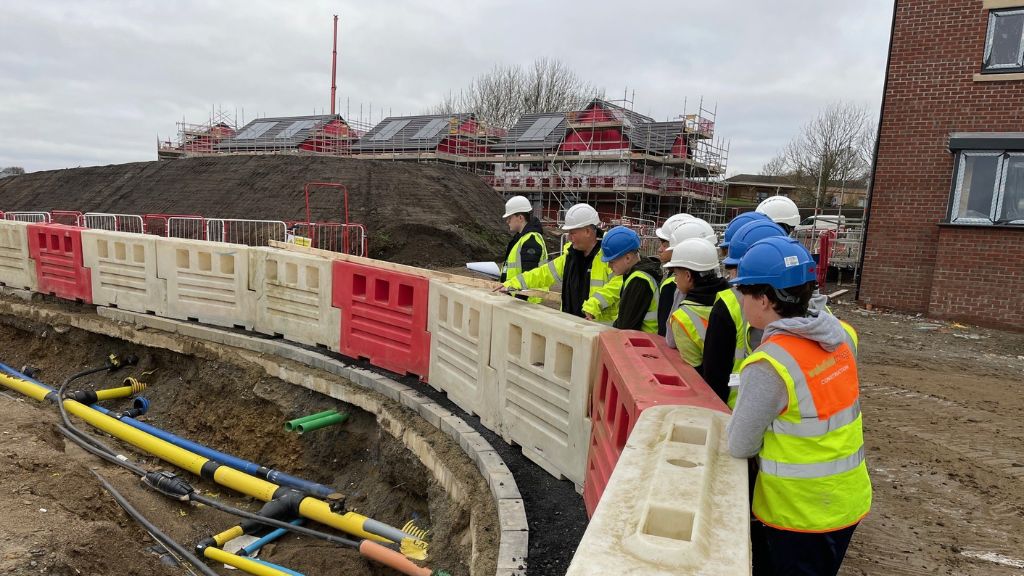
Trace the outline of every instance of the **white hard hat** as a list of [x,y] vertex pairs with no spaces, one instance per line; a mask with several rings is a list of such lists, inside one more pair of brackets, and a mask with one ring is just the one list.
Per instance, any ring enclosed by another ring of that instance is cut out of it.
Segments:
[[691,218],[680,223],[676,227],[671,236],[670,245],[674,246],[687,239],[698,238],[713,243],[717,242],[717,236],[712,226],[703,219],[695,218]]
[[680,213],[669,217],[661,226],[655,230],[655,233],[658,238],[664,241],[671,241],[672,233],[680,223],[696,218],[688,213]]
[[505,204],[505,213],[502,218],[507,218],[513,215],[523,213],[533,213],[533,205],[526,197],[517,195],[509,199]]
[[764,214],[778,224],[785,224],[791,226],[797,226],[801,220],[798,208],[794,202],[788,197],[779,195],[768,197],[757,206],[756,211]]
[[673,247],[670,261],[662,266],[666,269],[683,268],[699,272],[714,270],[719,268],[718,251],[714,244],[704,239],[698,238],[688,238]]
[[561,227],[564,230],[570,230],[582,228],[588,226],[598,226],[600,223],[600,219],[596,210],[590,205],[581,203],[572,206],[566,211],[564,221]]

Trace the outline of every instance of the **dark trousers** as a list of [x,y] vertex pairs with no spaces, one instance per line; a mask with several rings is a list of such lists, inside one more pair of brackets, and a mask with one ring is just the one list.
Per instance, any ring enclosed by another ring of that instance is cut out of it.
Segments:
[[823,533],[806,533],[781,530],[769,527],[755,521],[752,526],[753,575],[758,576],[835,576],[839,570],[857,525],[836,531]]

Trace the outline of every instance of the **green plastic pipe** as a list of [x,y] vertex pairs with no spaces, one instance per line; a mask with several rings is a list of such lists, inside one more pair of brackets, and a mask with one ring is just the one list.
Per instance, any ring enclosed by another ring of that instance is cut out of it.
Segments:
[[345,422],[349,417],[349,413],[335,413],[335,414],[302,423],[295,428],[298,433],[301,434],[322,428],[328,426]]
[[337,410],[329,410],[318,413],[309,415],[286,422],[285,427],[285,431],[293,431],[298,425],[335,414],[337,414]]

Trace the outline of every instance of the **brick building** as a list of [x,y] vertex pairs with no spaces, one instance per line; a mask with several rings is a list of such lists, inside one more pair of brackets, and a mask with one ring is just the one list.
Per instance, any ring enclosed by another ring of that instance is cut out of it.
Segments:
[[859,297],[862,302],[940,317],[1024,330],[1024,0],[896,0],[868,219]]

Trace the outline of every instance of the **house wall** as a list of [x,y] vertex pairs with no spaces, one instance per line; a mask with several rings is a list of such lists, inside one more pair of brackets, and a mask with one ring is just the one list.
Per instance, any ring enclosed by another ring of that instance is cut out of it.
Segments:
[[974,76],[981,70],[988,16],[981,0],[900,0],[897,4],[875,172],[859,297],[865,303],[975,322],[1024,329],[1024,278],[1021,273],[1024,228],[965,227],[942,224],[947,215],[953,170],[953,155],[948,150],[948,138],[952,132],[1024,132],[1024,80],[978,81]]

